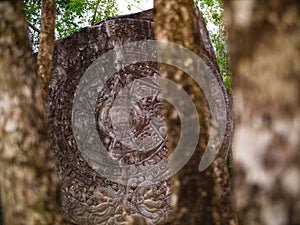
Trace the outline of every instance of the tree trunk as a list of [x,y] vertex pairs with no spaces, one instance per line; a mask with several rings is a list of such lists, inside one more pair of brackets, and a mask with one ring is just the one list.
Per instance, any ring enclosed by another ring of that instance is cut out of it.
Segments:
[[270,0],[264,1],[256,0],[252,1],[248,0],[241,1],[227,0],[225,4],[225,13],[229,30],[232,70],[234,81],[235,117],[234,153],[233,158],[234,162],[235,196],[242,224],[249,225],[295,225],[300,223],[300,141],[299,137],[300,129],[300,16],[300,4],[299,0],[279,1]]
[[[177,200],[174,210],[175,210],[174,217],[170,224],[209,225],[216,224],[236,224],[235,213],[231,200],[230,182],[226,162],[227,149],[229,145],[232,125],[231,122],[231,112],[230,103],[226,94],[216,61],[214,52],[202,17],[194,6],[193,1],[189,0],[171,1],[155,0],[155,32],[157,40],[166,40],[185,47],[197,54],[204,60],[213,74],[218,80],[222,88],[223,95],[226,100],[226,109],[228,117],[227,126],[227,136],[224,140],[222,150],[217,156],[213,163],[205,171],[199,172],[198,166],[209,138],[210,118],[210,112],[205,97],[194,81],[184,73],[168,66],[161,66],[161,76],[173,81],[181,86],[191,97],[197,109],[200,120],[201,134],[199,142],[194,154],[190,161],[173,178],[173,199]],[[174,116],[174,108],[170,107],[166,104],[166,122],[168,125],[168,138],[169,150],[172,152],[176,147],[179,134],[185,131],[180,131],[180,123]],[[174,62],[185,59],[175,58]],[[202,23],[201,30],[199,24]]]
[[55,0],[43,0],[42,3],[41,29],[41,30],[39,42],[39,47],[37,59],[38,70],[38,74],[42,79],[44,87],[45,92],[44,95],[46,97],[47,88],[48,86],[48,82],[50,77],[52,57],[53,57],[54,45],[55,36],[54,35],[55,25],[55,21],[56,5]]
[[28,39],[27,27],[21,1],[2,1],[0,4],[0,22],[1,20],[0,33],[1,37],[0,42],[1,49],[0,54],[0,152],[0,171],[1,197],[4,215],[4,224],[9,225],[26,224],[30,225],[37,224],[63,224],[57,203],[55,165],[53,157],[49,150],[49,142],[47,136],[46,116],[42,94],[42,88],[38,78],[37,80],[35,62]]

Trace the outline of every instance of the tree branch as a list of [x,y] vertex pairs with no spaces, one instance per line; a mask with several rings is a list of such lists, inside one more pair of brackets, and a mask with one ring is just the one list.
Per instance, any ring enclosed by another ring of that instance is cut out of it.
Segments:
[[98,9],[100,2],[100,0],[98,0],[95,6],[93,17],[91,23],[91,25],[95,25],[96,22],[95,22],[97,14]]
[[35,25],[30,23],[29,21],[28,24],[30,28],[31,28],[36,32],[40,33],[40,31]]

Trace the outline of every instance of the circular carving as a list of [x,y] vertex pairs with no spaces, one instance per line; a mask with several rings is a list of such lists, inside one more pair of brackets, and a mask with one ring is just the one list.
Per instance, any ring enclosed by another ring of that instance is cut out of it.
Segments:
[[[142,18],[136,15],[132,18],[112,19],[93,27],[86,28],[69,37],[56,41],[53,62],[53,68],[49,88],[49,96],[48,107],[51,136],[53,142],[51,148],[55,154],[59,176],[62,207],[65,217],[76,224],[103,225],[127,224],[126,217],[143,217],[148,224],[158,224],[169,220],[172,214],[170,202],[170,184],[167,180],[156,183],[146,183],[147,177],[139,176],[138,180],[131,179],[124,184],[114,182],[94,170],[83,156],[80,150],[72,128],[71,119],[75,93],[79,83],[84,74],[97,58],[126,41],[153,39],[153,34],[151,17],[145,16],[148,12],[141,13]],[[78,117],[82,118],[89,113],[93,113],[93,120],[97,126],[96,136],[90,136],[88,132],[78,135],[90,143],[93,138],[100,139],[107,150],[111,142],[111,136],[107,135],[106,131],[109,127],[106,120],[99,124],[96,120],[99,116],[105,117],[106,109],[112,108],[104,106],[110,101],[105,101],[104,105],[95,106],[78,111]],[[110,85],[116,91],[114,84],[118,79],[117,75],[109,80],[105,74],[100,80],[107,81],[104,89],[99,89],[89,86],[80,100],[85,101],[91,94],[95,100],[107,99],[112,92],[105,92]],[[132,77],[126,76],[132,81],[138,77],[145,76],[153,76],[149,74],[156,71],[156,64],[148,62],[140,65],[130,65],[125,69],[131,71]],[[152,152],[144,159],[143,163],[155,163],[156,158],[167,158],[167,149],[163,147],[162,151]],[[129,114],[140,115],[140,118],[144,118],[147,108],[145,104],[133,106]],[[132,127],[140,131],[147,121],[136,120],[129,120]],[[104,66],[116,61],[116,59],[108,58],[103,60]],[[103,171],[109,169],[110,165],[103,160]],[[82,119],[78,122],[83,126],[90,122]],[[148,191],[144,191],[140,184],[149,186]],[[148,202],[156,202],[156,207],[149,206]],[[102,107],[101,115],[97,114]]]
[[[111,157],[127,164],[134,164],[134,165],[146,163],[151,159],[157,163],[167,155],[166,148],[166,127],[163,120],[163,106],[158,82],[159,78],[157,71],[157,64],[149,62],[135,63],[129,67],[125,67],[116,73],[107,81],[105,86],[101,90],[97,100],[96,113],[96,124],[98,133],[101,140]],[[149,76],[154,79],[141,79]],[[148,68],[146,72],[144,68]]]
[[[199,168],[204,169],[210,164],[216,155],[222,142],[225,131],[226,111],[223,94],[218,82],[201,59],[193,53],[182,47],[169,43],[151,41],[153,37],[152,22],[146,19],[120,18],[106,21],[94,27],[84,29],[70,37],[57,41],[53,62],[54,66],[50,85],[48,109],[53,143],[52,148],[56,155],[61,188],[63,209],[67,217],[76,224],[126,224],[126,217],[143,217],[148,224],[157,224],[168,221],[172,214],[170,199],[170,184],[167,178],[178,171],[190,158],[198,141],[199,123],[194,105],[187,94],[181,89],[166,80],[158,78],[156,62],[169,63],[168,54],[182,58],[175,66],[193,77],[206,95],[212,112],[213,126],[208,144]],[[166,146],[166,128],[163,122],[162,97],[170,102],[180,114],[182,132],[176,148],[168,159]],[[159,82],[164,83],[164,87],[171,95],[165,96],[159,92]],[[157,48],[163,53],[169,53],[159,60],[155,57]]]

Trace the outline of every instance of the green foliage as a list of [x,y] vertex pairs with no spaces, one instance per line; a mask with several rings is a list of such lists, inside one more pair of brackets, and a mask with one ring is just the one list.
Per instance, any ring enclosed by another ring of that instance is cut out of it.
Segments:
[[37,46],[38,44],[38,39],[40,26],[41,8],[41,0],[24,0],[24,7],[26,14],[27,20],[29,23],[29,29],[30,27],[29,35],[31,42],[34,46]]
[[[56,38],[61,38],[71,34],[86,26],[95,24],[106,18],[114,16],[118,13],[116,2],[116,0],[56,0],[57,7],[56,20],[56,30],[55,32]],[[225,29],[225,25],[223,19],[223,9],[222,0],[195,0],[195,2],[199,7],[208,25],[211,40],[215,49],[217,60],[229,95],[231,96],[231,83],[229,63],[229,55],[228,48],[226,43],[227,39],[227,35]],[[35,51],[37,50],[39,36],[41,9],[41,0],[23,0],[28,22],[29,22],[30,26],[29,34]],[[128,3],[128,10],[131,10],[133,6],[138,7]],[[135,0],[136,3],[140,3],[140,0]]]
[[139,7],[139,5],[141,2],[141,0],[133,0],[134,3],[130,2],[126,0],[123,0],[128,3],[127,6],[128,11],[131,11],[133,8],[138,9],[141,11],[143,11],[143,9]]
[[[95,24],[105,19],[116,15],[118,11],[116,4],[116,0],[56,0],[57,7],[56,16],[56,27],[55,32],[56,38],[61,38],[71,34],[86,26]],[[41,0],[23,0],[25,12],[30,26],[29,35],[33,45],[34,50],[37,50],[39,35],[41,10]]]
[[231,148],[228,154],[227,162],[227,166],[230,178],[232,178],[233,174],[233,159],[232,150]]
[[[199,8],[203,15],[209,31],[211,40],[215,50],[217,60],[220,70],[228,95],[232,100],[232,82],[230,69],[229,64],[229,50],[227,44],[227,34],[225,28],[225,23],[223,19],[223,5],[222,0],[194,0],[195,4],[200,7]],[[227,161],[227,165],[230,177],[234,176],[232,168],[233,160],[232,150],[230,150],[228,156]]]
[[227,76],[223,76],[223,80],[228,94],[231,99],[232,99],[232,82],[231,75],[225,75]]
[[211,40],[215,50],[217,61],[219,65],[221,74],[222,74],[225,85],[228,93],[231,97],[231,74],[229,64],[229,52],[227,44],[227,34],[225,28],[225,23],[223,19],[223,5],[222,0],[195,0],[195,3],[199,8],[204,17],[206,23],[209,31]]

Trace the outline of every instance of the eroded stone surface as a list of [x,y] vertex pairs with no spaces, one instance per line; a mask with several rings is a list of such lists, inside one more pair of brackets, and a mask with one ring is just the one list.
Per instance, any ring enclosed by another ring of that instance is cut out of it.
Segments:
[[[66,217],[76,224],[92,225],[111,224],[127,224],[128,218],[144,218],[147,224],[163,224],[172,218],[171,190],[170,181],[166,180],[159,182],[151,182],[151,175],[144,176],[128,180],[128,184],[120,184],[112,181],[95,171],[82,155],[76,143],[71,121],[74,96],[80,80],[88,68],[102,55],[108,51],[129,42],[149,40],[154,40],[153,24],[152,19],[152,10],[141,13],[109,19],[95,26],[85,28],[71,36],[57,41],[55,47],[52,72],[50,83],[48,107],[49,114],[50,132],[53,141],[52,148],[56,155],[58,171],[61,187],[60,187],[63,210]],[[131,137],[140,140],[146,140],[151,132],[155,138],[143,143],[148,143],[145,148],[137,148],[133,151],[131,146],[118,142],[112,121],[108,119],[112,115],[122,122],[124,115],[112,109],[112,105],[121,89],[128,85],[134,88],[138,79],[146,77],[153,79],[141,85],[145,87],[159,87],[154,81],[159,76],[158,65],[154,62],[140,62],[121,68],[116,59],[115,65],[118,71],[104,81],[104,87],[97,93],[97,103],[94,110],[97,132],[110,157],[118,162],[130,165],[154,165],[167,158],[168,154],[166,146],[166,128],[161,118],[163,114],[162,104],[159,93],[152,96],[138,99],[129,112],[129,127]],[[203,56],[204,60],[216,77],[222,88],[226,102],[228,119],[226,134],[222,150],[226,157],[231,137],[232,125],[230,104],[218,68],[212,46],[211,46],[203,18],[199,17],[200,30],[204,43]],[[104,59],[107,64],[112,63],[112,59]],[[91,95],[87,89],[87,96]]]
[[[56,42],[52,74],[50,84],[48,108],[49,112],[49,120],[51,128],[51,136],[53,140],[52,149],[56,155],[61,186],[61,197],[64,214],[73,222],[77,224],[127,224],[128,217],[143,217],[148,224],[159,224],[168,221],[172,214],[170,198],[170,185],[168,180],[157,182],[151,182],[147,176],[129,180],[127,185],[115,183],[93,170],[83,157],[77,145],[73,134],[71,120],[72,104],[77,86],[86,69],[98,58],[107,51],[130,41],[153,40],[153,31],[152,12],[147,11],[143,13],[109,19],[95,26],[85,28],[71,36]],[[151,128],[150,119],[163,117],[162,103],[158,96],[154,98],[143,98],[136,102],[130,112],[129,123],[132,128],[133,136],[140,139],[148,136],[151,130],[157,131],[156,137],[160,140],[156,142],[150,141],[146,149],[132,151],[129,146],[125,146],[114,138],[111,121],[107,121],[112,104],[121,88],[131,83],[135,86],[135,80],[144,77],[150,77],[159,76],[157,64],[152,62],[144,62],[131,65],[123,68],[106,81],[103,89],[99,91],[95,115],[99,137],[106,147],[109,154],[113,159],[129,164],[156,164],[167,157],[165,134],[165,129],[163,121],[156,121],[155,129]],[[156,84],[144,84],[147,85],[158,85]],[[108,58],[107,63],[111,63]]]

